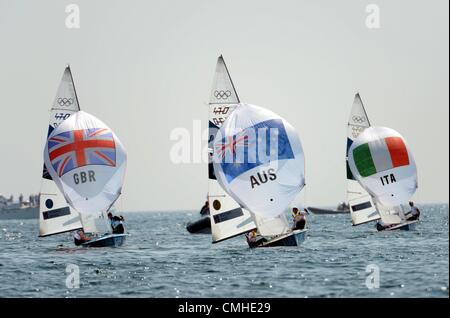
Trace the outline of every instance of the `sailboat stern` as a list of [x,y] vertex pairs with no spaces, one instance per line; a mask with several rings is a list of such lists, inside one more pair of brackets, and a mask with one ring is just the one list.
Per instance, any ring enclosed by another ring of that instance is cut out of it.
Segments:
[[[227,210],[226,209],[220,210],[220,201],[217,199],[212,199],[212,203],[211,205],[215,211],[211,215],[211,225],[212,243],[217,243],[224,240],[237,236],[244,234],[257,228],[249,212],[239,207],[233,209]],[[219,207],[219,209],[215,208]]]
[[272,239],[268,240],[261,240],[259,244],[253,246],[249,244],[250,248],[261,247],[293,247],[298,246],[306,240],[306,234],[308,230],[304,229],[302,230],[295,230],[284,235],[276,237]]
[[353,226],[364,224],[370,222],[380,219],[380,215],[370,195],[364,195],[366,196],[359,197],[348,201],[349,205],[352,222]]

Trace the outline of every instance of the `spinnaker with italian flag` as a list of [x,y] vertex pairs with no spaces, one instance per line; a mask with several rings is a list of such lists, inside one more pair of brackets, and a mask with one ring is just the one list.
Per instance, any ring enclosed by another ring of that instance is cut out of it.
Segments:
[[[358,183],[371,198],[364,204],[364,208],[376,208],[376,214],[372,211],[373,219],[364,218],[369,221],[379,217],[384,226],[380,229],[413,229],[412,224],[417,222],[408,221],[405,215],[405,206],[417,190],[417,169],[413,155],[405,139],[395,130],[384,127],[366,127],[357,134],[357,136],[348,146],[347,170],[350,177]],[[358,215],[355,203],[348,200],[353,214]],[[359,219],[352,214],[352,220]]]
[[392,129],[383,127],[370,127],[365,130],[355,141],[350,148],[349,153],[349,163],[352,173],[362,186],[381,204],[388,207],[393,207],[407,202],[414,194],[417,188],[417,170],[415,162],[411,152],[404,139],[399,133]]

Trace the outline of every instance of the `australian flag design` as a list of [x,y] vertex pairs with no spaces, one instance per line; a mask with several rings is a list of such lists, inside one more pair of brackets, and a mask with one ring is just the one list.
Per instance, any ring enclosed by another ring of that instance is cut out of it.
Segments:
[[274,119],[261,122],[242,131],[232,136],[228,136],[222,139],[221,142],[216,144],[214,150],[220,160],[220,164],[228,182],[230,182],[240,175],[251,169],[274,160],[294,159],[294,155],[282,120],[278,119]]

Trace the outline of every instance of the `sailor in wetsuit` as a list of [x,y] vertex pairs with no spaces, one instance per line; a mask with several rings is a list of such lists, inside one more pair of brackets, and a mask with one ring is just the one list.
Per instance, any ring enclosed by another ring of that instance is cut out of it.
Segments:
[[203,207],[201,208],[200,213],[201,216],[209,215],[210,214],[209,205],[209,201],[206,201]]
[[91,238],[86,235],[82,229],[78,230],[73,234],[73,236],[75,245],[78,246],[90,240]]
[[112,219],[112,224],[111,222],[112,229],[112,233],[115,234],[122,234],[125,232],[123,222],[124,220],[122,216],[118,217],[119,216],[114,216]]
[[293,230],[302,230],[305,228],[306,224],[306,219],[307,209],[304,210],[306,211],[299,211],[298,208],[294,207],[292,211],[293,216],[294,220],[293,219],[294,223]]
[[256,229],[253,229],[253,230],[245,234],[248,244],[251,247],[255,247],[261,245],[262,243],[268,241],[263,237],[258,238]]
[[411,210],[407,213],[405,215],[407,221],[409,221],[418,220],[420,216],[420,210],[416,207],[412,201],[410,201],[409,204],[411,208]]
[[125,232],[124,227],[124,220],[123,216],[113,216],[111,212],[110,211],[107,215],[109,220],[113,235],[114,234],[122,234]]

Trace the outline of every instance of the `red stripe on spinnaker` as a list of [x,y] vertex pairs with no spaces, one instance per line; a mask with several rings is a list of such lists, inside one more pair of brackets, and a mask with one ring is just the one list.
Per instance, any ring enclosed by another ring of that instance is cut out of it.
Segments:
[[115,166],[115,163],[106,156],[101,153],[98,151],[94,151],[95,154],[102,158],[109,163],[110,166]]
[[386,137],[385,140],[388,150],[390,154],[393,166],[394,167],[409,165],[409,158],[407,149],[405,144],[402,138],[400,137]]
[[93,133],[89,134],[89,137],[93,137],[94,136],[102,133],[106,131],[108,131],[108,129],[106,128],[102,128],[104,129],[100,129]]
[[50,141],[65,142],[66,140],[65,139],[61,139],[56,137],[53,137],[49,139]]
[[86,159],[85,150],[86,148],[84,144],[85,140],[84,139],[84,134],[83,130],[75,130],[73,131],[74,139],[74,143],[73,141],[74,148],[75,154],[76,152],[76,159],[78,167],[86,165]]
[[63,173],[65,167],[67,163],[70,158],[70,155],[66,157],[63,161],[60,166],[58,175],[61,177]]
[[104,140],[90,140],[80,141],[76,140],[76,141],[70,144],[61,147],[50,152],[49,153],[50,160],[52,161],[56,158],[68,152],[73,151],[83,150],[89,148],[108,148],[115,149],[115,146],[114,141]]

